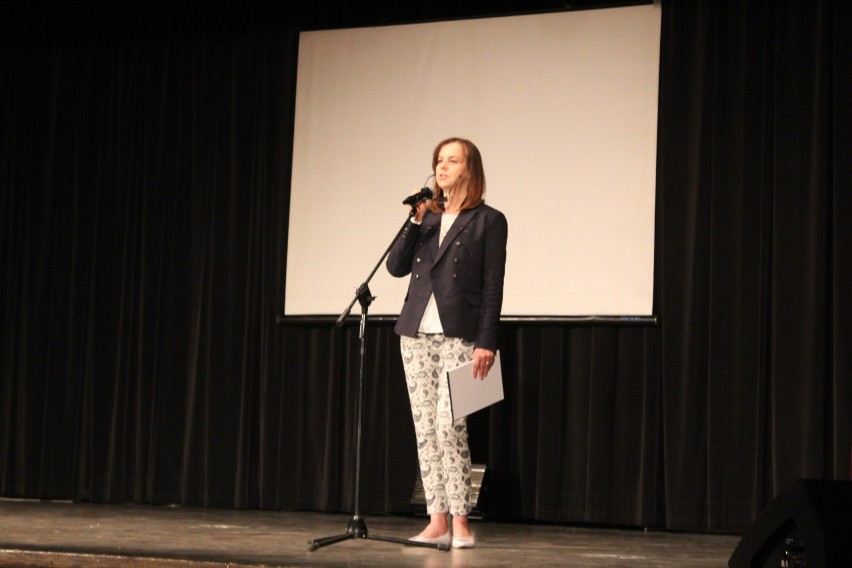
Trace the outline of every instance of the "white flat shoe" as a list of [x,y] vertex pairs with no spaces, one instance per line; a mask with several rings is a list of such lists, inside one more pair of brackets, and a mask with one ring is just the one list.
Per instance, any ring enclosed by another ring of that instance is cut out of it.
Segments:
[[475,539],[473,535],[468,536],[470,537],[456,537],[452,539],[452,547],[456,549],[470,549],[475,547]]
[[449,531],[443,535],[436,537],[425,537],[418,535],[410,538],[411,541],[432,544],[440,544],[449,545],[452,540]]

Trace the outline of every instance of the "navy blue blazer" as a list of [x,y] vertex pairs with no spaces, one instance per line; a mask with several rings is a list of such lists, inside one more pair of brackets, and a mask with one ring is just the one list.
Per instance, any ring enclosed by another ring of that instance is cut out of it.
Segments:
[[429,297],[434,293],[444,335],[473,341],[477,347],[496,351],[499,321],[502,304],[508,228],[505,216],[500,211],[482,204],[474,208],[460,212],[439,248],[438,243],[442,215],[426,211],[421,225],[409,223],[391,249],[386,262],[387,269],[393,276],[400,277],[411,275],[407,295],[394,330],[400,335],[413,337],[417,334]]

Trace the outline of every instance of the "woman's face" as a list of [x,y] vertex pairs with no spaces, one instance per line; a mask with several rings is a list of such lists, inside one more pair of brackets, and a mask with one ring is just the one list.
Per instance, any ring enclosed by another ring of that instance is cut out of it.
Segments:
[[439,151],[437,162],[435,168],[435,174],[436,184],[445,191],[452,190],[458,182],[467,172],[463,151],[461,144],[457,142],[452,142],[443,146]]

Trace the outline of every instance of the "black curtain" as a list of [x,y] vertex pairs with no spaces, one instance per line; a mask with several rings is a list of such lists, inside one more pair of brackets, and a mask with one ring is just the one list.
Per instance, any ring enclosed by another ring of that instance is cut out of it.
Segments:
[[[0,259],[0,496],[223,507],[351,511],[354,493],[354,423],[358,378],[358,329],[350,325],[278,323],[284,290],[289,175],[299,18],[285,11],[240,26],[224,21],[192,26],[130,25],[99,35],[12,34],[0,46]],[[507,322],[501,332],[507,400],[470,419],[473,461],[488,464],[488,513],[494,518],[740,532],[772,498],[801,477],[850,478],[850,321],[852,314],[850,122],[852,8],[840,0],[804,4],[787,1],[743,6],[738,2],[667,2],[663,3],[655,293],[656,327]],[[409,511],[417,465],[396,336],[387,322],[368,323],[361,508],[368,512]]]
[[659,303],[661,315],[667,525],[695,529],[727,530],[741,527],[772,498],[801,477],[849,479],[850,419],[849,293],[852,270],[848,221],[852,216],[849,169],[845,162],[850,148],[849,73],[852,63],[848,39],[852,24],[848,2],[749,2],[664,3],[661,72],[658,224]]
[[259,437],[258,403],[281,360],[275,318],[280,305],[290,149],[295,34],[205,32],[110,35],[6,45],[0,60],[3,118],[2,139],[3,230],[1,427],[2,494],[109,501],[149,501],[226,505],[247,505],[258,473],[251,465]]

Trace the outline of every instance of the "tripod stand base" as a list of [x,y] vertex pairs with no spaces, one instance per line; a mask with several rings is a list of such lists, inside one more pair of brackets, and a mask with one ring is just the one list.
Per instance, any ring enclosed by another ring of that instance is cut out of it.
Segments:
[[354,516],[347,524],[346,532],[342,534],[316,539],[308,540],[308,551],[315,551],[322,547],[330,545],[350,539],[360,538],[376,540],[413,546],[432,548],[443,551],[448,551],[451,547],[447,544],[436,544],[420,542],[407,539],[374,535],[370,534],[367,528],[366,523],[362,517]]

